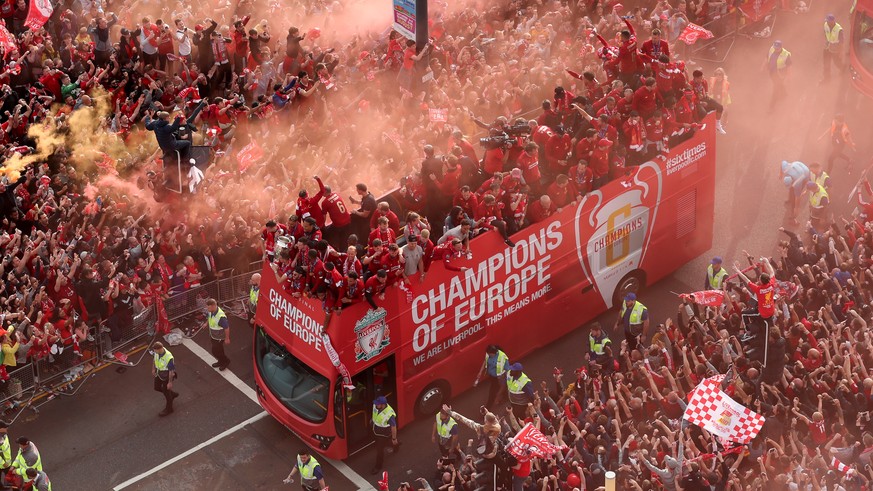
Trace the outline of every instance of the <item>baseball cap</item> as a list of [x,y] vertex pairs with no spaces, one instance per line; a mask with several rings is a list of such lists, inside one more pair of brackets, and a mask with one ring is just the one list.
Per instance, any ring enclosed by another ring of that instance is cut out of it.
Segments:
[[783,182],[786,186],[790,186],[792,183],[792,178],[788,176],[786,176],[783,178]]
[[711,261],[712,264],[721,264],[723,261],[721,257],[719,256],[715,256]]
[[198,25],[195,25],[195,31],[197,31],[198,32],[203,30],[204,28],[204,26],[200,24],[196,24]]
[[521,363],[520,363],[517,362],[510,365],[509,368],[512,371],[519,371],[523,370],[523,367]]
[[775,40],[773,44],[774,47],[782,47],[782,41],[780,40]]
[[374,405],[387,405],[387,399],[383,396],[377,396],[374,401]]
[[631,292],[629,293],[627,293],[624,298],[627,301],[635,301],[636,299],[637,298],[635,293]]
[[834,14],[828,14],[826,17],[826,21],[830,22],[834,22],[835,21],[835,17]]
[[510,172],[511,177],[516,178],[517,178],[521,177],[522,173],[521,169],[515,168]]

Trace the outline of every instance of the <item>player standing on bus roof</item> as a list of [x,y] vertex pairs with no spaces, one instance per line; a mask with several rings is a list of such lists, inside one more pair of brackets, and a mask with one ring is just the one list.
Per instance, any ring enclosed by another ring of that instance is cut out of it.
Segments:
[[527,405],[534,402],[537,397],[531,380],[527,375],[523,373],[523,367],[521,363],[513,363],[509,368],[510,370],[506,380],[507,388],[512,411],[516,418],[522,421],[527,417]]
[[496,345],[489,345],[486,349],[485,360],[474,382],[474,387],[478,386],[484,375],[487,374],[489,381],[489,392],[487,401],[485,407],[493,410],[502,400],[507,387],[506,380],[506,375],[510,365],[508,356]]
[[716,256],[711,260],[711,264],[707,268],[706,278],[704,288],[704,290],[721,290],[723,287],[728,275],[727,271],[722,266],[722,259],[720,256]]
[[442,409],[436,414],[432,432],[432,442],[437,443],[442,457],[456,460],[460,454],[458,430],[457,423],[446,410]]
[[322,469],[319,463],[315,458],[311,456],[309,450],[305,448],[298,452],[296,465],[292,469],[288,476],[282,482],[288,484],[294,483],[293,476],[299,472],[301,479],[301,483],[303,491],[318,491],[326,488]]
[[370,474],[376,475],[382,469],[383,465],[385,448],[388,444],[389,440],[395,454],[399,449],[400,444],[397,438],[397,425],[396,414],[392,407],[388,404],[387,399],[383,396],[379,396],[373,401],[372,422],[375,438],[376,462]]
[[647,309],[642,303],[637,301],[636,293],[630,292],[625,295],[615,326],[616,329],[622,325],[629,351],[633,351],[646,335],[649,325],[649,317]]

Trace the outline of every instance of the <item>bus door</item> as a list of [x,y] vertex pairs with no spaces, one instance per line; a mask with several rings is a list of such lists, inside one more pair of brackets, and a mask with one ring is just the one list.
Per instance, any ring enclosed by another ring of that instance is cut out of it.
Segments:
[[372,441],[374,437],[371,425],[373,401],[377,396],[385,396],[392,407],[397,409],[395,358],[393,355],[352,377],[353,390],[346,391],[346,414],[349,455],[365,447]]

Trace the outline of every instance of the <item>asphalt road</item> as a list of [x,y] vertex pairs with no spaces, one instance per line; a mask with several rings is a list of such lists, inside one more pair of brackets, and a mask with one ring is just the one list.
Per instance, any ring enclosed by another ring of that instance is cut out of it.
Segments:
[[[109,368],[91,377],[73,397],[61,397],[42,406],[38,414],[26,410],[9,431],[13,439],[24,434],[36,442],[56,490],[109,490],[172,460],[176,460],[124,488],[139,490],[173,490],[300,489],[281,484],[301,444],[290,432],[267,416],[250,397],[254,382],[251,358],[251,331],[245,323],[235,319],[229,355],[232,360],[229,371],[242,383],[233,384],[185,346],[173,347],[181,377],[177,382],[176,413],[164,419],[157,416],[163,405],[162,396],[152,391],[149,358],[120,374]],[[675,315],[677,299],[671,292],[699,290],[709,257],[720,254],[728,262],[742,258],[742,249],[758,255],[775,253],[779,226],[788,226],[783,202],[787,194],[778,175],[781,160],[825,161],[828,140],[816,140],[828,128],[833,114],[844,111],[859,147],[852,172],[840,163],[833,174],[832,200],[838,211],[847,211],[846,194],[856,183],[871,154],[871,102],[855,93],[846,79],[819,85],[821,58],[819,36],[825,12],[823,2],[813,2],[813,11],[806,15],[780,14],[775,33],[792,53],[794,64],[787,100],[771,109],[769,80],[758,70],[772,40],[738,39],[724,64],[701,63],[707,75],[717,66],[724,66],[731,80],[734,103],[726,114],[728,135],[718,137],[718,181],[713,251],[692,261],[661,282],[646,289],[640,297],[655,319]],[[413,423],[401,431],[402,455],[389,455],[386,460],[392,486],[418,476],[430,476],[439,452],[430,442],[431,420]],[[522,360],[533,381],[548,380],[555,364],[566,371],[580,367],[586,332],[583,328]],[[458,396],[451,404],[459,411],[472,416],[486,397],[485,389],[477,389]],[[362,484],[352,482],[338,469],[321,458],[329,486],[334,490],[360,489]],[[366,449],[347,460],[348,466],[372,484],[376,481],[368,473],[374,458]],[[840,1],[834,12],[847,28],[848,1]],[[208,340],[203,332],[194,341],[208,352]],[[610,326],[615,313],[601,315],[601,322]],[[462,429],[462,442],[473,435]],[[800,223],[807,219],[804,205]]]

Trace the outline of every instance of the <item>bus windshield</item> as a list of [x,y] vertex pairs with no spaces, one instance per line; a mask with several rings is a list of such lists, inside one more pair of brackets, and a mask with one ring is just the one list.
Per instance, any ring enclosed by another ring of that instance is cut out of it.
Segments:
[[868,73],[873,73],[873,19],[866,12],[860,11],[855,15],[855,23],[852,42],[854,43],[855,52],[859,62]]
[[270,337],[263,329],[259,327],[255,347],[256,364],[262,379],[273,395],[295,414],[308,421],[317,423],[325,420],[330,396],[330,380],[316,372],[288,352],[285,348]]

